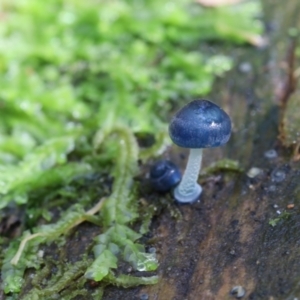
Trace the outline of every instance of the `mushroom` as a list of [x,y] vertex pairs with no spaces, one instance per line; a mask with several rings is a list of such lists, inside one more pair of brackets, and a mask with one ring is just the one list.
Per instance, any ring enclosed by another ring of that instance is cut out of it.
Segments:
[[224,144],[229,140],[231,133],[231,121],[226,112],[222,110],[219,106],[207,100],[194,100],[179,110],[172,119],[169,126],[169,134],[173,142],[180,147],[190,148],[190,153],[185,172],[179,185],[174,190],[174,198],[180,203],[191,203],[198,200],[203,188],[197,183],[202,159],[202,152],[203,148],[212,148],[220,146]]
[[159,192],[166,192],[170,190],[180,182],[181,178],[181,174],[179,169],[176,165],[171,162],[167,160],[161,160],[159,161],[158,161],[151,167],[150,172],[150,178],[151,184],[154,189]]

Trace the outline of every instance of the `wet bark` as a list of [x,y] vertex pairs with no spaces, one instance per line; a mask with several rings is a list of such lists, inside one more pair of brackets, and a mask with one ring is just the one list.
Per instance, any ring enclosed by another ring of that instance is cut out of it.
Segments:
[[[165,210],[153,222],[152,231],[160,264],[158,272],[160,280],[157,285],[129,290],[113,288],[107,288],[103,299],[145,299],[158,300],[233,299],[239,295],[230,292],[234,287],[241,286],[240,295],[244,299],[298,299],[300,295],[300,163],[293,160],[291,148],[284,146],[279,137],[280,122],[285,109],[281,101],[287,101],[292,92],[289,68],[296,66],[288,61],[295,48],[295,38],[287,33],[291,27],[300,29],[300,2],[296,0],[283,1],[277,0],[268,0],[263,2],[266,25],[266,35],[270,43],[265,49],[257,49],[241,47],[231,50],[236,66],[234,70],[217,82],[212,99],[220,104],[233,118],[234,132],[229,144],[221,149],[204,150],[204,166],[218,159],[227,158],[237,160],[245,170],[240,173],[234,173],[217,171],[213,176],[200,178],[204,191],[200,201],[192,205],[178,206],[181,215],[180,219],[172,218],[170,210]],[[184,167],[186,161],[182,158],[182,150],[175,147],[167,155]],[[253,179],[246,174],[252,168],[257,168],[261,171]]]

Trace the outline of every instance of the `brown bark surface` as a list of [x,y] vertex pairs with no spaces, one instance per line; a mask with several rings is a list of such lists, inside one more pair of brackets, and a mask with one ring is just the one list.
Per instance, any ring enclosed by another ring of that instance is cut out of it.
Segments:
[[[127,290],[110,287],[106,291],[103,299],[196,300],[233,299],[238,296],[230,293],[235,286],[241,286],[245,292],[243,299],[284,299],[291,300],[300,298],[300,162],[293,160],[293,148],[283,146],[283,137],[279,138],[279,130],[286,103],[296,86],[295,68],[299,67],[295,53],[297,42],[295,38],[287,33],[291,27],[300,29],[300,1],[290,1],[268,0],[263,3],[265,12],[266,34],[269,44],[265,49],[258,49],[239,47],[232,52],[236,68],[216,84],[212,99],[220,104],[231,116],[234,124],[234,133],[229,143],[221,149],[204,150],[204,167],[221,158],[230,158],[238,161],[245,170],[239,173],[218,170],[211,176],[203,176],[200,180],[204,188],[201,200],[192,205],[178,206],[171,204],[180,211],[181,218],[174,218],[171,211],[166,209],[154,220],[152,228],[153,238],[160,264],[158,272],[160,280],[157,285]],[[184,168],[185,164],[181,149],[174,147],[165,156],[170,157]],[[253,178],[247,177],[247,171],[255,167],[261,170],[260,174]],[[275,150],[278,155],[272,159],[268,157],[268,150]],[[242,64],[252,67],[248,72],[243,72]],[[280,219],[274,227],[269,222],[279,217]]]

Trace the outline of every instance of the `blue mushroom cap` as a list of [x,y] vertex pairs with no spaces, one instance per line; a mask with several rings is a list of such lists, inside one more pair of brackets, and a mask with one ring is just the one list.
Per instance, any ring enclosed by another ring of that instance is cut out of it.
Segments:
[[224,110],[223,110],[217,105],[207,100],[194,100],[185,106],[175,114],[170,123],[169,128],[169,134],[173,142],[180,147],[189,148],[207,148],[220,146],[224,144],[229,140],[231,133],[231,122],[230,118]]

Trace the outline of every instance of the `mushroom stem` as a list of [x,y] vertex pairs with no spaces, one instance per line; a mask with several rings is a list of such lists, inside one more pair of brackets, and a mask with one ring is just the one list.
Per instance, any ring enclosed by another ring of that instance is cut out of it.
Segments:
[[187,166],[181,181],[179,185],[175,188],[174,192],[174,196],[177,201],[181,203],[190,203],[196,201],[199,197],[202,191],[201,186],[197,182],[200,170],[202,159],[202,155],[203,149],[202,148],[198,149],[190,149],[190,154],[188,159]]

